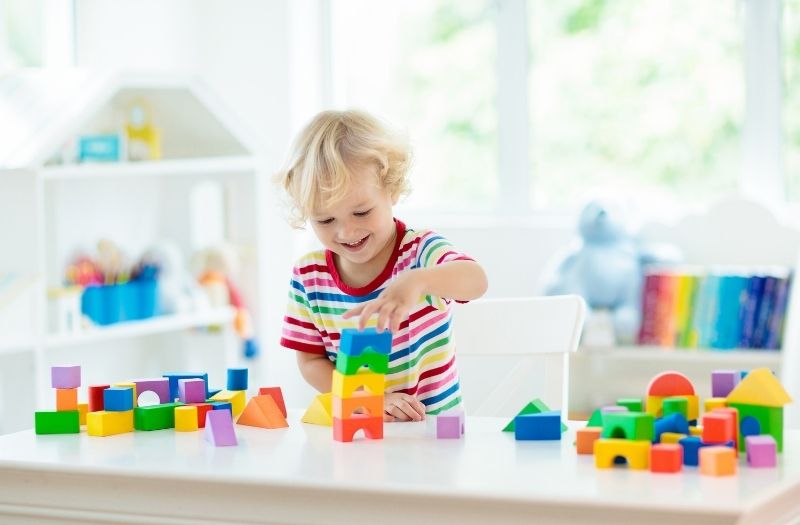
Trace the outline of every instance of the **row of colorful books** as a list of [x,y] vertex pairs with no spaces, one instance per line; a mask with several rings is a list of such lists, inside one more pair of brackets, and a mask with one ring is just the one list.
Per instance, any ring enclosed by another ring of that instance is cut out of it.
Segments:
[[645,272],[642,293],[642,313],[638,344],[692,348],[733,349],[779,349],[782,344],[783,329],[792,277],[788,269],[774,268],[764,271],[716,270],[705,272],[693,269],[652,269]]

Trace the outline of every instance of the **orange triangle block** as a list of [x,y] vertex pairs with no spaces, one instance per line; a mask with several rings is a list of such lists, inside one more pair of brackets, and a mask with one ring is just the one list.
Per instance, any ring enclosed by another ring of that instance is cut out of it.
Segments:
[[332,393],[319,394],[313,401],[300,421],[306,423],[333,427],[332,408]]
[[727,397],[727,403],[735,403],[757,405],[771,407],[780,407],[792,401],[790,397],[773,373],[767,368],[760,368],[750,371],[730,393]]
[[270,395],[258,395],[251,398],[237,422],[237,424],[271,429],[288,427],[288,424],[276,402]]

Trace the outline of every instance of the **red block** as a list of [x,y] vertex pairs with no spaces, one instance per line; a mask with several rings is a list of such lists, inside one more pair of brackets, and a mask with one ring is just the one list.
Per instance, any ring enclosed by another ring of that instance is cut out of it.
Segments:
[[711,413],[716,413],[716,412],[732,414],[733,419],[734,433],[735,448],[738,452],[739,448],[739,436],[738,413],[738,409],[731,407],[719,407],[712,410]]
[[261,387],[259,390],[259,395],[270,395],[278,406],[285,419],[287,416],[287,412],[282,394],[281,387]]
[[358,414],[346,419],[333,418],[334,440],[342,442],[352,442],[355,433],[362,428],[365,434],[368,439],[383,439],[383,417],[373,417],[366,414]]
[[188,406],[193,406],[197,407],[198,424],[198,428],[204,428],[206,421],[206,413],[212,409],[212,405],[203,403],[194,403],[192,404],[188,404]]
[[704,443],[717,444],[725,443],[735,440],[736,436],[735,419],[735,415],[729,412],[722,412],[712,411],[704,415],[702,419],[703,429],[701,438]]
[[673,473],[682,471],[683,457],[683,449],[681,445],[677,444],[658,443],[651,446],[650,453],[650,469],[652,472],[665,473]]
[[107,385],[92,385],[88,386],[88,412],[104,411],[104,402],[103,391],[111,386],[106,384]]

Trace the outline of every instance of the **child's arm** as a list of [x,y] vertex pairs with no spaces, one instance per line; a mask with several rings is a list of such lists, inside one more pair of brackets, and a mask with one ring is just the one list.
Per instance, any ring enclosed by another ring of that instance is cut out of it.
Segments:
[[473,261],[459,260],[444,263],[431,267],[414,269],[401,274],[376,299],[361,304],[343,314],[345,319],[359,315],[359,329],[363,330],[368,319],[374,314],[378,314],[377,329],[381,330],[388,328],[393,332],[398,330],[400,323],[409,313],[422,295],[429,295],[463,301],[467,301],[479,298],[484,294],[488,286],[486,274],[480,265]]
[[331,392],[332,386],[332,373],[335,367],[334,363],[324,354],[316,354],[307,352],[297,351],[297,363],[302,375],[307,382],[318,391],[322,393]]

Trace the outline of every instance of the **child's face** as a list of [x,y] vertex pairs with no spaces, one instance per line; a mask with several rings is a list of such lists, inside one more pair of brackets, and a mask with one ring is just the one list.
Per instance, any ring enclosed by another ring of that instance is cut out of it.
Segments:
[[356,265],[369,263],[384,252],[394,239],[395,229],[392,212],[393,199],[389,193],[380,186],[374,165],[362,165],[351,168],[353,176],[352,184],[343,198],[332,206],[319,206],[313,210],[310,219],[314,232],[326,248],[338,255],[341,259]]

